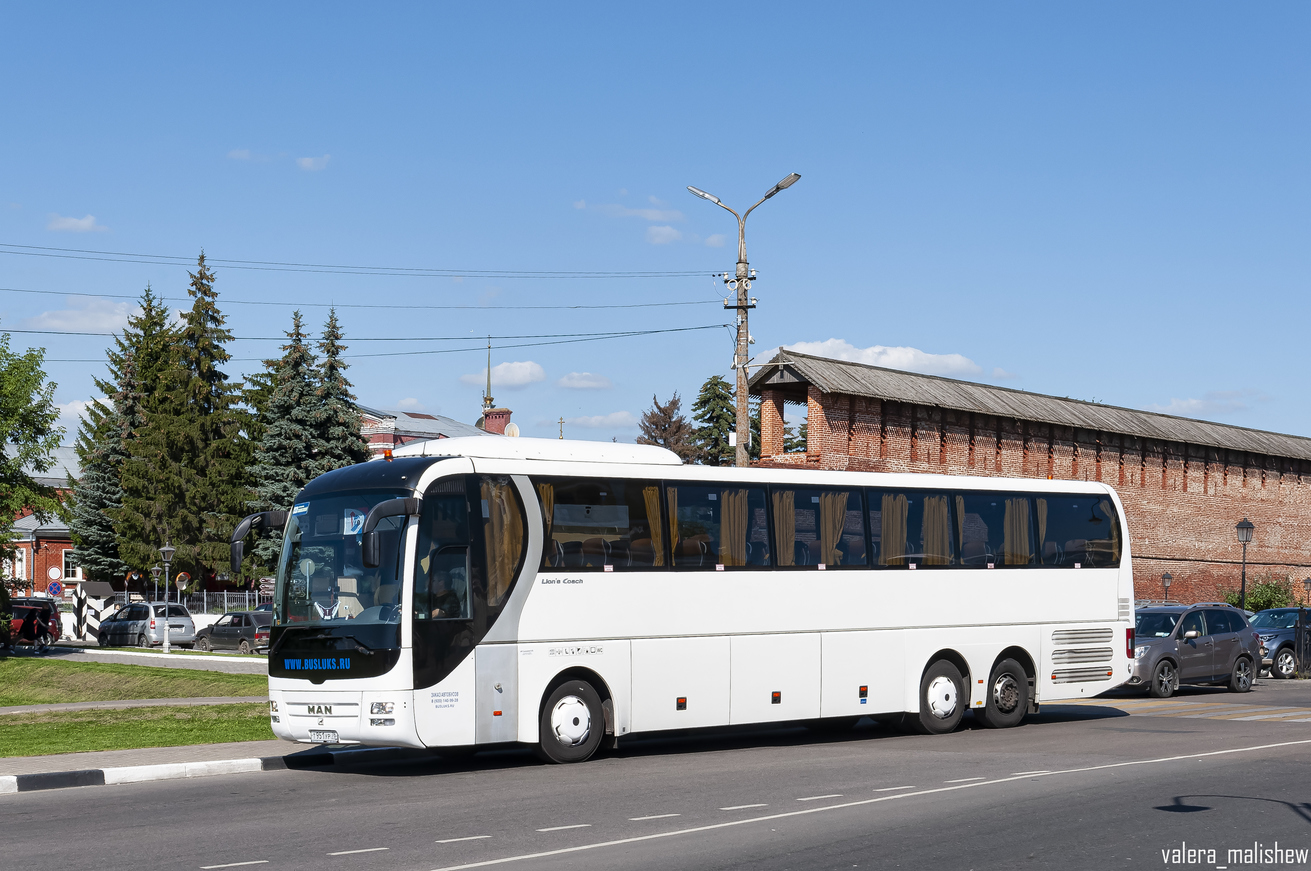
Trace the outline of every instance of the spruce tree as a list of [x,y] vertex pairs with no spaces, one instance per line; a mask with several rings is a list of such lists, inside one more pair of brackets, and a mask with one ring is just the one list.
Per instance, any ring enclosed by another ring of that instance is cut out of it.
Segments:
[[667,403],[661,404],[653,394],[653,407],[644,412],[639,422],[640,435],[635,441],[639,444],[654,445],[664,447],[674,452],[687,463],[697,460],[699,452],[695,442],[695,434],[691,425],[687,419],[681,412],[681,400],[676,391]]
[[[118,538],[112,514],[121,507],[123,495],[120,476],[122,464],[127,456],[128,427],[120,396],[114,396],[108,409],[98,402],[92,403],[81,423],[75,449],[79,458],[80,478],[69,482],[72,488],[70,530],[77,562],[89,580],[112,582],[125,577],[129,568],[119,557]],[[125,362],[125,373],[133,372],[130,356]]]
[[[282,347],[283,355],[279,360],[266,362],[266,380],[274,386],[257,421],[264,435],[254,450],[254,463],[251,471],[256,497],[247,504],[251,511],[290,510],[296,493],[316,474],[324,448],[316,423],[320,416],[317,397],[318,366],[306,341],[301,313],[297,310],[293,315],[292,330],[286,333],[290,341]],[[281,543],[276,536],[263,535],[254,548],[255,561],[261,569],[275,565]]]
[[693,417],[700,425],[695,432],[695,440],[702,463],[713,466],[732,466],[735,462],[735,448],[730,445],[730,435],[736,431],[736,410],[733,387],[720,375],[712,375],[703,385],[693,407]]
[[343,336],[334,307],[331,311],[318,346],[323,357],[320,369],[317,395],[318,413],[317,426],[318,440],[322,446],[316,469],[317,474],[366,461],[372,456],[369,446],[361,431],[362,421],[349,381],[344,375],[347,364],[342,361],[342,353],[347,349],[341,342]]
[[237,408],[238,388],[221,369],[231,358],[223,345],[232,338],[218,305],[213,276],[201,254],[187,291],[194,301],[174,342],[168,363],[145,410],[145,425],[131,442],[130,456],[123,465],[124,502],[120,513],[136,534],[122,545],[122,556],[130,565],[151,564],[158,559],[157,548],[168,541],[176,548],[174,567],[202,580],[208,571],[227,564],[228,537],[251,494],[246,484],[250,450],[242,429],[246,418]]

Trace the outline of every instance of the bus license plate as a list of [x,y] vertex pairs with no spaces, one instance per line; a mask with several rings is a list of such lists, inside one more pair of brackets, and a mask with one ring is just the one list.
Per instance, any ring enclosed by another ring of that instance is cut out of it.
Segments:
[[309,734],[311,741],[318,743],[338,743],[338,733],[334,730],[311,730]]

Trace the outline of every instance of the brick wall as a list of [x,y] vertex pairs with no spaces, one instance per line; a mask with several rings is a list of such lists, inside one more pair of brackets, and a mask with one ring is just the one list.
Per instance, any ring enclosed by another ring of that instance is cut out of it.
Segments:
[[[807,397],[807,449],[803,464],[809,468],[858,471],[910,472],[1101,481],[1115,487],[1124,505],[1134,560],[1135,590],[1139,598],[1162,598],[1161,573],[1172,574],[1171,600],[1200,601],[1218,599],[1220,590],[1239,586],[1241,549],[1233,526],[1245,516],[1257,526],[1248,554],[1248,586],[1264,575],[1292,576],[1300,595],[1300,579],[1311,575],[1311,463],[1302,461],[930,407],[837,394],[825,394],[810,385]],[[782,455],[781,398],[776,419],[769,390],[762,405],[762,465],[796,467],[802,455]]]

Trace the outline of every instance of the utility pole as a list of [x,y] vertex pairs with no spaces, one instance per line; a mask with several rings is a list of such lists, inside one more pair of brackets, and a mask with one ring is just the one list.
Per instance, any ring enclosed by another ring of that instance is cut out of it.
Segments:
[[797,173],[791,173],[773,187],[755,204],[740,215],[712,195],[689,185],[687,189],[693,194],[709,201],[732,213],[738,221],[739,235],[738,258],[733,276],[723,272],[723,279],[727,288],[735,297],[724,299],[724,308],[736,310],[736,340],[733,367],[736,372],[736,432],[735,465],[741,467],[749,466],[749,451],[750,429],[748,397],[748,371],[750,335],[748,325],[748,311],[756,306],[757,300],[748,295],[757,273],[749,268],[745,243],[745,220],[753,210],[771,197],[794,184],[801,176]]

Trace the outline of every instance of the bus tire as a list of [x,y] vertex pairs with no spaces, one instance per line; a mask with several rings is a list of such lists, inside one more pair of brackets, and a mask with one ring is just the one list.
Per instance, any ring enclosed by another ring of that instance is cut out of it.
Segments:
[[557,686],[548,696],[541,714],[539,748],[541,756],[552,763],[572,763],[585,761],[593,755],[599,747],[605,734],[605,719],[600,695],[587,681],[572,679]]
[[987,686],[987,699],[983,708],[975,710],[975,715],[982,725],[988,728],[1007,728],[1019,725],[1027,712],[1029,701],[1029,689],[1027,673],[1019,663],[1011,658],[998,663],[992,671]]
[[918,715],[911,713],[907,715],[907,725],[913,730],[923,734],[945,734],[954,731],[960,724],[967,701],[964,694],[964,680],[955,665],[946,660],[937,660],[926,670],[920,684]]

